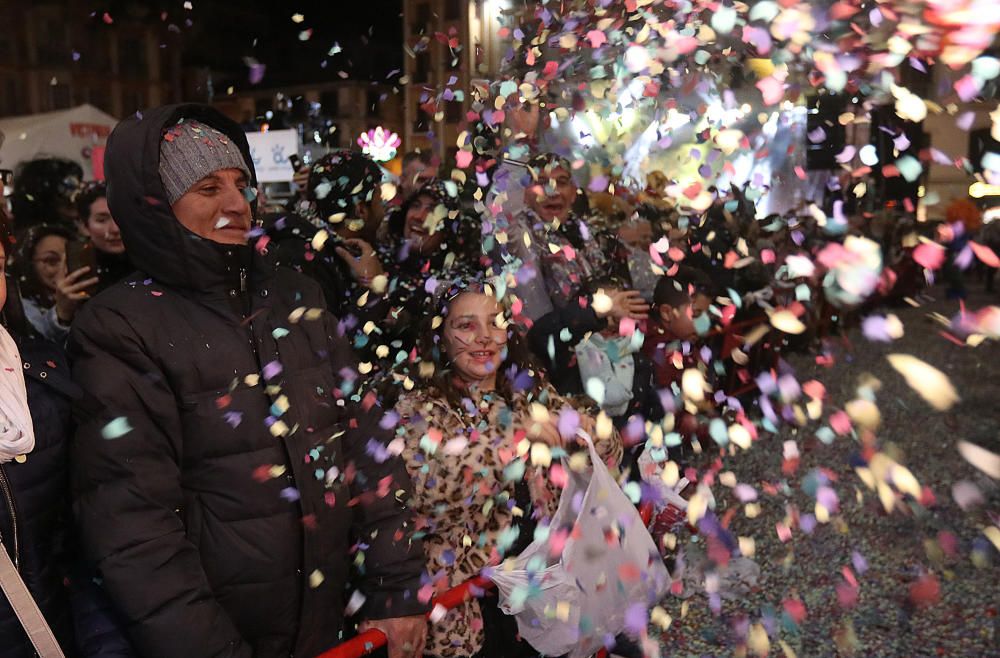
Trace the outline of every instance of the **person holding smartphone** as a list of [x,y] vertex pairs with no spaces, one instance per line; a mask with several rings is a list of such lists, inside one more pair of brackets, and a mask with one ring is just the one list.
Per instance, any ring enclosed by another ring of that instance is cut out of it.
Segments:
[[12,269],[17,278],[27,319],[38,333],[45,338],[60,344],[65,342],[72,322],[81,304],[92,296],[87,290],[98,283],[98,278],[91,275],[91,266],[71,262],[70,254],[75,250],[76,238],[71,231],[60,225],[41,224],[28,229],[20,234],[17,241],[18,247],[11,262]]

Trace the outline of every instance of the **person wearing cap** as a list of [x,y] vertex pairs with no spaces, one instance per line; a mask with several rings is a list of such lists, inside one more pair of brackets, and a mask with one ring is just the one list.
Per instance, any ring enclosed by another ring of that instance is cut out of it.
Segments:
[[388,310],[383,293],[385,289],[385,273],[379,256],[373,248],[376,233],[385,215],[381,194],[382,171],[375,162],[362,153],[337,149],[315,162],[309,168],[307,200],[296,207],[296,211],[266,218],[265,225],[279,264],[300,271],[320,284],[329,309],[341,322],[353,345],[365,359],[370,359],[371,337],[363,330],[384,320]]
[[107,146],[108,202],[137,273],[87,302],[69,336],[74,379],[86,393],[77,410],[79,425],[73,447],[73,506],[87,557],[93,561],[139,655],[160,657],[235,656],[244,657],[315,656],[340,642],[345,630],[345,599],[361,606],[362,628],[380,628],[389,638],[389,658],[408,658],[422,654],[426,605],[416,596],[424,561],[406,504],[411,486],[403,465],[385,446],[392,437],[374,398],[356,396],[357,362],[313,281],[291,270],[276,267],[254,219],[255,175],[246,138],[240,127],[206,105],[184,104],[151,109],[118,123]]

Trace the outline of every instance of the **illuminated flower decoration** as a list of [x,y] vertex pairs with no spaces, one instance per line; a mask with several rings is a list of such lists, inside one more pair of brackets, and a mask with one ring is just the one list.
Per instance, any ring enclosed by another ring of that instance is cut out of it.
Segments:
[[398,134],[386,130],[379,126],[361,134],[357,141],[363,152],[375,161],[384,162],[388,161],[395,157],[397,150],[401,145],[401,140]]

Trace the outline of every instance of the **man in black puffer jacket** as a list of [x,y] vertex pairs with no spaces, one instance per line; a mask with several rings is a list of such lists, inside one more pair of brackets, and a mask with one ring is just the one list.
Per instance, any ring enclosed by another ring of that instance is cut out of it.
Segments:
[[349,568],[358,568],[366,623],[388,633],[390,657],[420,655],[425,628],[417,592],[424,557],[404,504],[410,486],[403,466],[385,445],[392,438],[375,400],[356,395],[356,361],[315,283],[295,272],[274,268],[268,255],[246,244],[256,183],[246,138],[237,125],[205,105],[180,105],[154,109],[119,123],[109,140],[107,154],[108,200],[137,273],[92,299],[75,322],[70,340],[75,379],[85,392],[73,454],[74,506],[86,552],[99,568],[107,591],[126,620],[128,633],[141,656],[311,657],[341,641]]

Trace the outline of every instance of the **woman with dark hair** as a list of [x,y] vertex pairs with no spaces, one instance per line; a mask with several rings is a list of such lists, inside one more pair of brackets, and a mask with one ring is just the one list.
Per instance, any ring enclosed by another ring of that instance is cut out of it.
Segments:
[[[0,501],[0,539],[11,560],[66,656],[125,657],[132,655],[104,595],[88,570],[75,558],[75,537],[69,505],[68,442],[72,432],[71,403],[81,395],[72,381],[63,348],[38,335],[25,316],[15,279],[3,268],[11,241],[2,208],[0,208],[0,361]],[[37,654],[5,596],[0,596],[0,647],[5,658],[31,657]]]
[[62,344],[68,335],[71,323],[81,303],[90,297],[86,289],[99,282],[97,277],[83,278],[90,273],[90,267],[82,267],[68,273],[67,257],[69,246],[76,238],[72,232],[60,225],[41,224],[30,228],[19,236],[17,249],[11,261],[11,267],[18,281],[26,317],[37,332],[46,339]]
[[480,225],[478,219],[461,210],[457,185],[435,180],[425,185],[408,199],[397,213],[390,218],[388,228],[389,240],[382,250],[382,262],[386,264],[389,280],[387,293],[391,310],[389,319],[393,326],[388,337],[391,353],[409,352],[416,344],[418,335],[416,330],[443,283],[461,274],[479,269],[481,248]]
[[[402,454],[414,484],[413,507],[422,530],[431,583],[440,592],[479,574],[485,566],[497,564],[505,555],[515,554],[532,539],[534,523],[553,513],[560,493],[545,470],[552,455],[574,437],[578,428],[594,435],[595,422],[552,389],[537,370],[491,286],[458,281],[445,292],[424,326],[420,346],[420,364],[411,390],[403,394],[397,405]],[[532,650],[517,640],[515,621],[496,610],[496,598],[488,596],[467,602],[432,627],[424,654],[441,658],[464,656],[504,657],[530,654]],[[623,452],[618,433],[613,433],[595,441],[603,458],[616,466]]]

